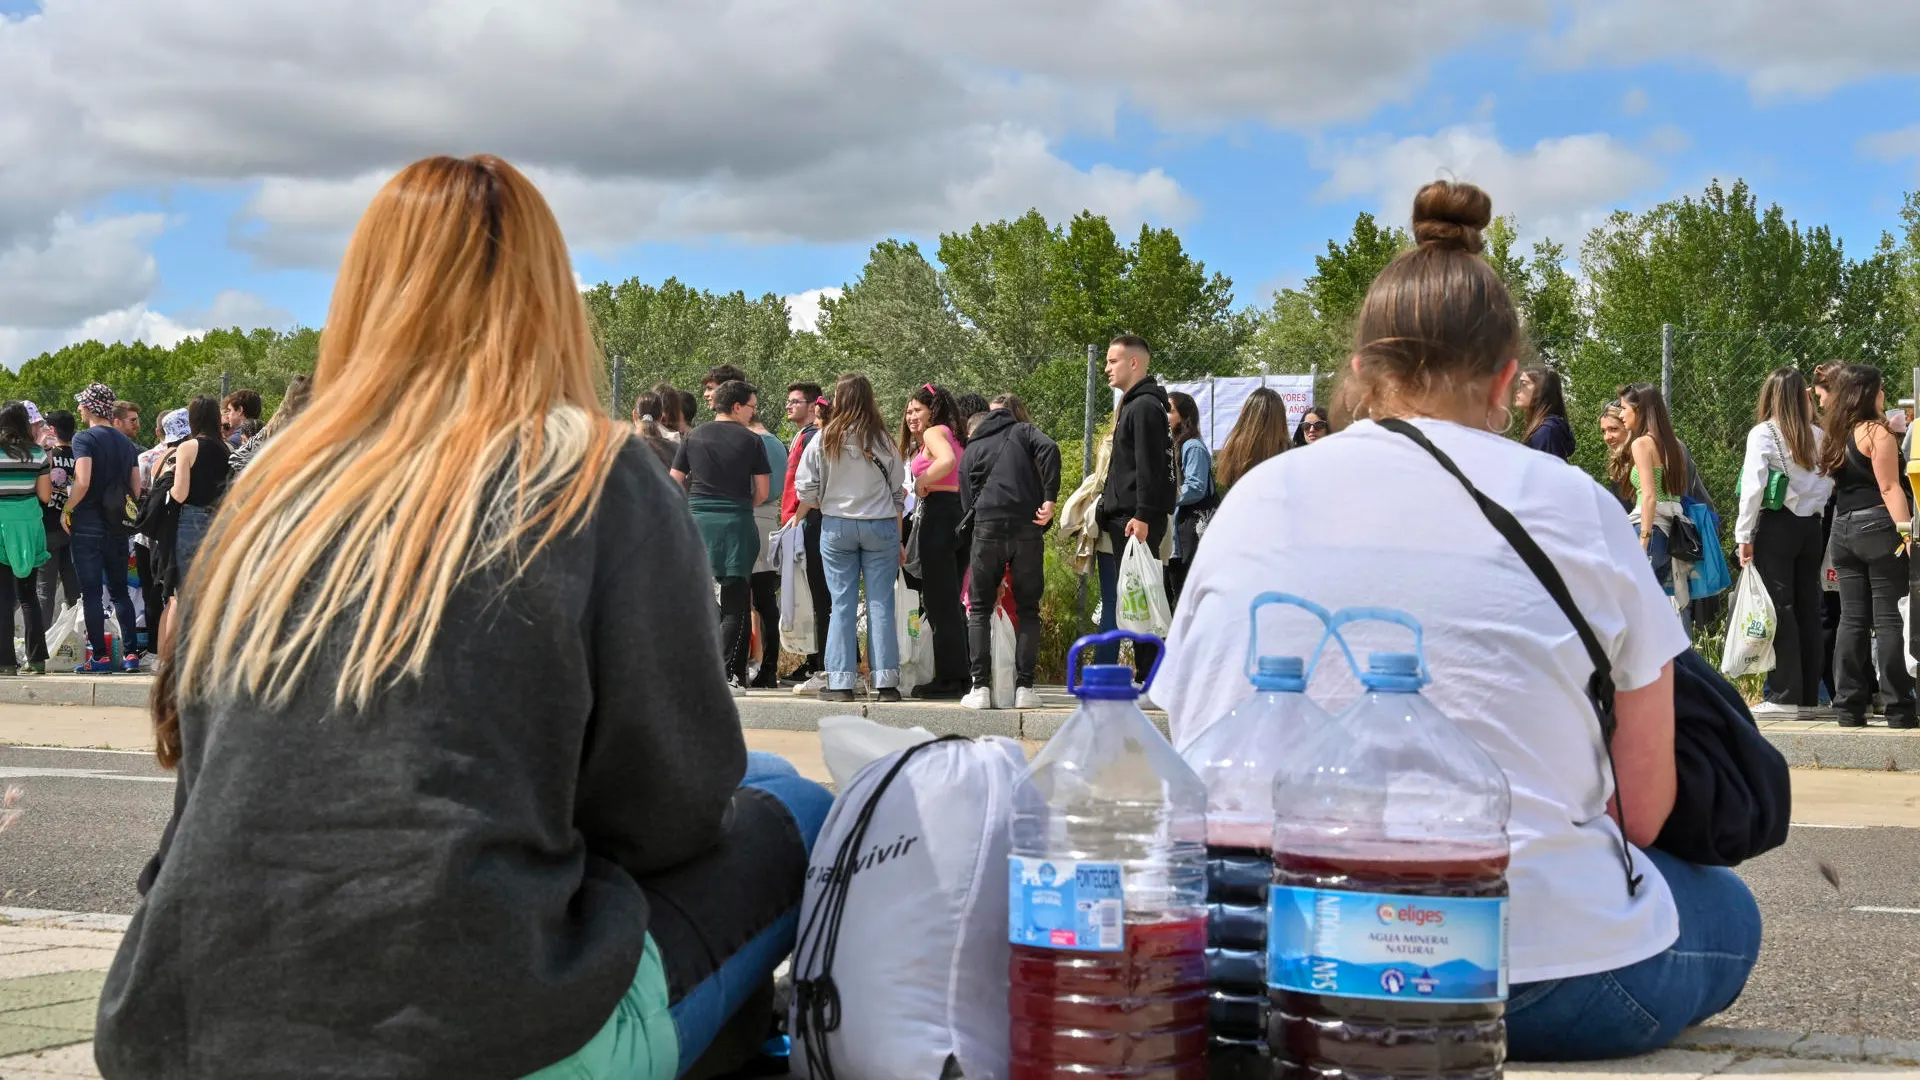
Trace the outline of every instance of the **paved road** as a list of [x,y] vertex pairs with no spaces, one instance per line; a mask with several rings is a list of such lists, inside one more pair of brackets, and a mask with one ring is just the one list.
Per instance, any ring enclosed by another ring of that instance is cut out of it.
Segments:
[[[1920,828],[1795,828],[1785,847],[1741,869],[1761,903],[1767,933],[1761,963],[1739,1005],[1720,1022],[1743,1026],[1793,1028],[1920,1039],[1920,900]],[[17,784],[25,790],[24,814],[0,839],[0,906],[130,913],[138,900],[132,884],[153,849],[169,812],[173,788],[147,755],[0,747],[0,785]],[[1823,861],[1839,876],[1838,890],[1819,871]],[[1906,910],[1886,912],[1856,910],[1876,907]]]

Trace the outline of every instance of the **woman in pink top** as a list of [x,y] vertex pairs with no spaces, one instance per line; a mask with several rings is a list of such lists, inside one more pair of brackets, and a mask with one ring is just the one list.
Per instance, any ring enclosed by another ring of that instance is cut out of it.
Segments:
[[933,634],[935,669],[933,680],[914,690],[913,697],[930,700],[959,700],[970,687],[965,618],[959,589],[969,552],[960,543],[959,459],[964,440],[957,432],[957,410],[950,392],[929,382],[913,392],[906,407],[900,441],[901,456],[907,460],[919,507],[914,515],[920,539],[922,609]]

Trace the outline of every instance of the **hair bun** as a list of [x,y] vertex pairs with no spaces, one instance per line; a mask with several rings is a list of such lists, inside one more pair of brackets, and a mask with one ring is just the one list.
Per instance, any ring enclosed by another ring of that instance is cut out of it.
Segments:
[[1415,195],[1412,218],[1413,237],[1420,246],[1477,253],[1483,250],[1482,232],[1492,221],[1492,201],[1485,191],[1473,184],[1438,179],[1425,186]]

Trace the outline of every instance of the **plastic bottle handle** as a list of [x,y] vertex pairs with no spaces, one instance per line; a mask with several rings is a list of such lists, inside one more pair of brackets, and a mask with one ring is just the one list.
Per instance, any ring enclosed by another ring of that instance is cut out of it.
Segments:
[[[1358,606],[1341,609],[1329,618],[1329,636],[1339,644],[1356,679],[1362,678],[1364,673],[1343,634],[1339,632],[1341,628],[1359,622],[1382,622],[1400,626],[1411,631],[1413,638],[1413,650],[1419,663],[1419,677],[1423,684],[1432,682],[1424,647],[1424,631],[1419,621],[1405,611],[1383,607]],[[1316,651],[1315,663],[1319,655]]]
[[[1326,630],[1320,642],[1314,650],[1313,657],[1316,662],[1325,644],[1327,634],[1333,633],[1330,626],[1331,614],[1324,607],[1296,595],[1282,592],[1272,591],[1258,594],[1249,605],[1249,638],[1247,651],[1243,666],[1243,674],[1251,681],[1255,676],[1258,653],[1259,622],[1258,615],[1261,608],[1273,605],[1288,605],[1300,608],[1319,618]],[[1310,662],[1304,674],[1307,681],[1311,681],[1314,666]]]
[[1157,646],[1155,658],[1145,682],[1141,684],[1141,692],[1145,693],[1150,688],[1166,654],[1164,641],[1155,635],[1118,629],[1083,637],[1074,642],[1069,653],[1067,679],[1067,689],[1070,694],[1075,692],[1079,684],[1080,655],[1084,650],[1110,644],[1115,646],[1125,641]]

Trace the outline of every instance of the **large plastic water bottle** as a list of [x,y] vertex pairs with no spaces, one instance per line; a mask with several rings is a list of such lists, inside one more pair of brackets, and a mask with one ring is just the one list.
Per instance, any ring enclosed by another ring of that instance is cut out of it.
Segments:
[[1334,615],[1330,627],[1352,665],[1340,628],[1361,620],[1393,622],[1413,630],[1414,653],[1373,652],[1359,675],[1364,693],[1308,748],[1302,765],[1284,767],[1276,782],[1269,934],[1270,1038],[1275,1077],[1497,1079],[1505,1057],[1506,931],[1509,789],[1504,773],[1479,746],[1418,692],[1430,680],[1417,621],[1392,609],[1356,608]]
[[1205,788],[1139,708],[1131,668],[1112,665],[1077,666],[1082,649],[1129,640],[1158,645],[1154,637],[1119,631],[1077,640],[1068,662],[1068,685],[1081,705],[1037,755],[1015,787],[1010,860],[1010,1078],[1118,1078],[1134,1080],[1205,1080],[1207,1040]]
[[1275,777],[1283,762],[1298,756],[1332,719],[1306,695],[1310,670],[1304,657],[1258,654],[1260,610],[1273,605],[1290,605],[1311,613],[1324,628],[1331,616],[1324,608],[1291,594],[1272,592],[1255,597],[1250,606],[1246,673],[1254,691],[1187,744],[1181,755],[1207,788],[1208,959],[1211,1021],[1210,1072],[1212,1080],[1264,1080],[1268,1077],[1267,892],[1272,873],[1273,797]]

